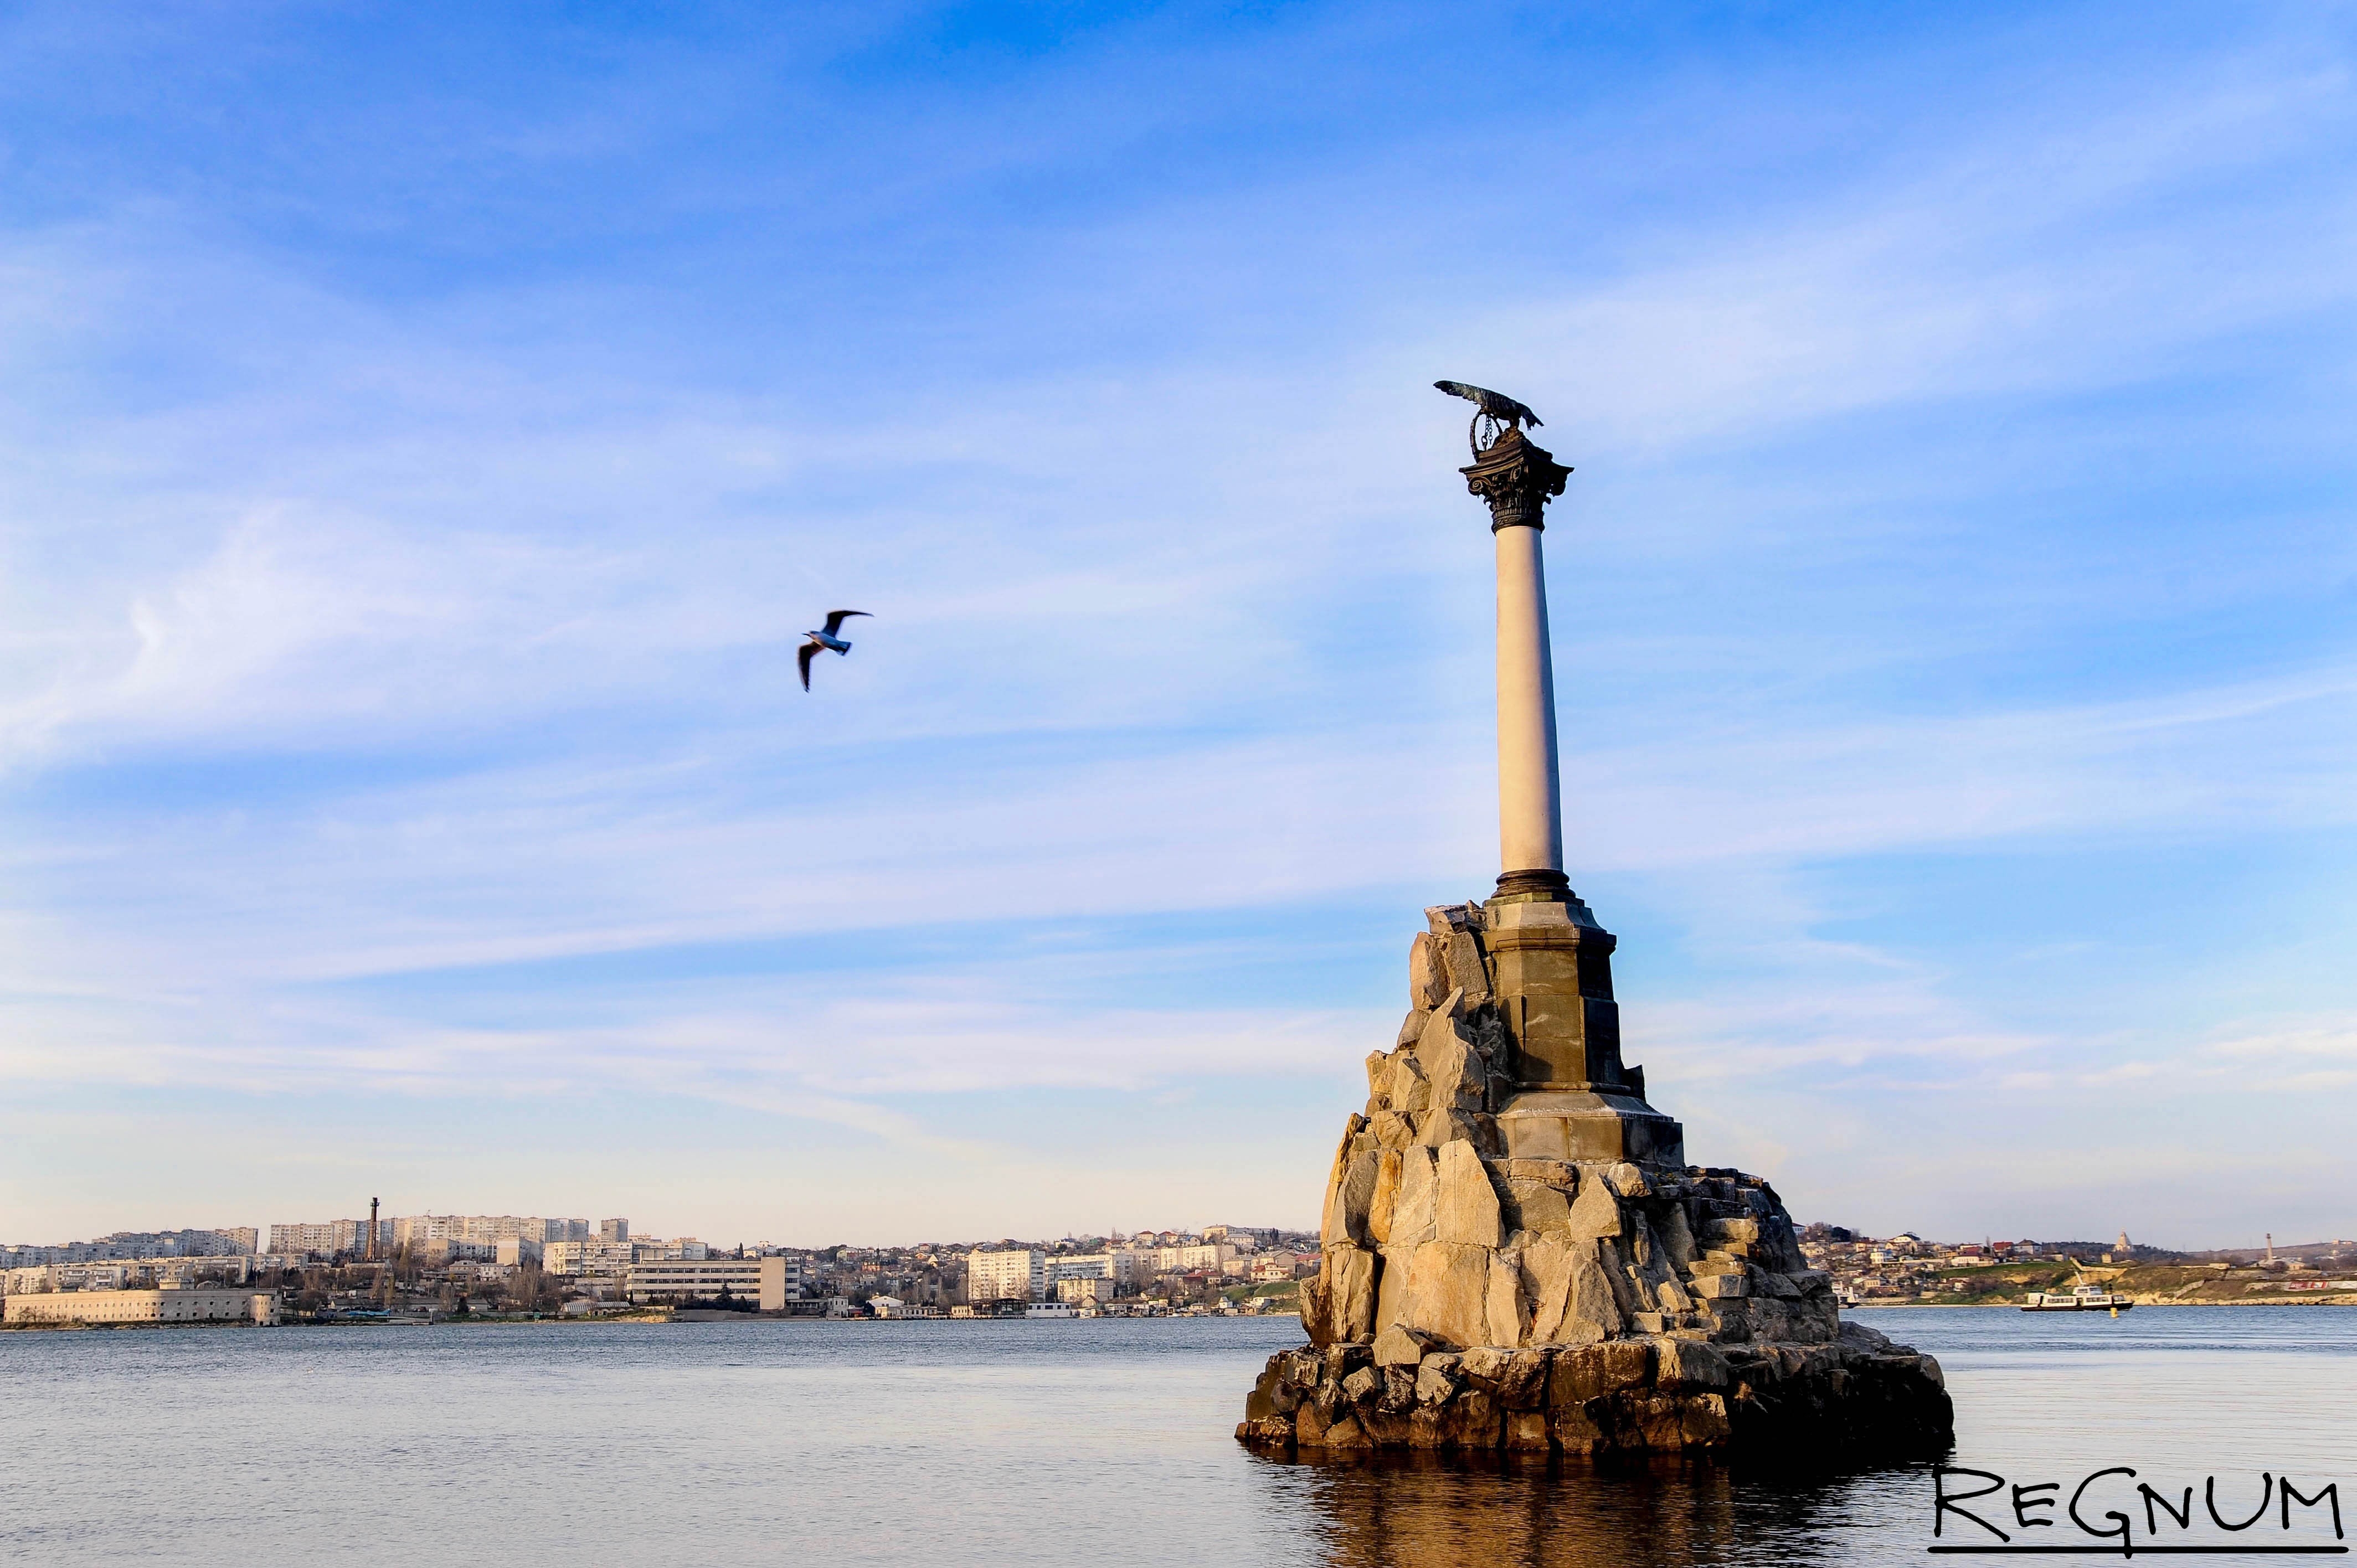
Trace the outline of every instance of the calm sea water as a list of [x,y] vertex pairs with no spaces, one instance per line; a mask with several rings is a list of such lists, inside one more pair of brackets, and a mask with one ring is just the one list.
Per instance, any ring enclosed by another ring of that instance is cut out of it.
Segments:
[[[1672,1463],[1628,1473],[1286,1464],[1251,1457],[1232,1441],[1244,1393],[1265,1354],[1299,1340],[1292,1320],[1238,1320],[221,1329],[0,1335],[0,1560],[48,1563],[983,1563],[1646,1564],[1929,1563],[1932,1477],[1921,1466],[1835,1477],[1737,1474]],[[2320,1509],[2226,1536],[2200,1518],[2204,1477],[2217,1476],[2221,1512],[2237,1520],[2258,1500],[2261,1474],[2341,1485],[2345,1529],[2357,1516],[2357,1310],[2144,1308],[2119,1319],[1975,1309],[1864,1312],[1855,1316],[1942,1357],[1960,1413],[1957,1464],[2070,1492],[2092,1470],[2128,1465],[2169,1496],[2193,1486],[2198,1530],[2172,1541],[2335,1545]],[[2026,1543],[2090,1545],[2071,1525],[2020,1530],[1995,1497],[1972,1503]],[[2112,1477],[2093,1518],[2133,1493]],[[1952,1524],[1943,1544],[1996,1543]]]

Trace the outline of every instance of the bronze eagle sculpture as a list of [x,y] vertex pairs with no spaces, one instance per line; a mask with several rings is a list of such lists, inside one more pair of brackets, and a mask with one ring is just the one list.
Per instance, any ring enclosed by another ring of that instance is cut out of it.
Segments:
[[1527,405],[1496,392],[1458,381],[1444,380],[1433,383],[1436,389],[1475,403],[1480,413],[1501,422],[1538,426],[1544,423]]

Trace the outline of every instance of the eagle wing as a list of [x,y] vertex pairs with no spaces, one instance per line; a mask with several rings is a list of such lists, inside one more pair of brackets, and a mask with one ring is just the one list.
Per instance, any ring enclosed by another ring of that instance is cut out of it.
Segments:
[[1528,406],[1501,393],[1461,382],[1443,380],[1434,383],[1437,390],[1472,402],[1484,413],[1496,418],[1520,421],[1535,427],[1544,424]]
[[826,635],[833,636],[838,635],[842,621],[850,617],[866,617],[871,618],[868,612],[844,609],[829,610],[824,622]]
[[798,650],[798,661],[802,687],[806,692],[810,690],[810,681],[813,658],[821,649],[821,645],[814,642],[805,642]]

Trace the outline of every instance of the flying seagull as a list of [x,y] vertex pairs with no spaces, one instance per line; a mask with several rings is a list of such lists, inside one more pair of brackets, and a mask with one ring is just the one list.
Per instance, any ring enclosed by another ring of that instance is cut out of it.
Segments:
[[1516,400],[1489,390],[1457,381],[1443,380],[1433,383],[1437,389],[1454,396],[1474,403],[1481,413],[1502,422],[1525,424],[1535,428],[1544,424],[1528,406]]
[[851,617],[867,617],[870,613],[836,608],[826,613],[823,630],[806,631],[807,641],[798,650],[798,660],[802,686],[807,693],[809,689],[813,658],[822,650],[832,650],[840,655],[847,654],[852,645],[838,636],[843,621]]

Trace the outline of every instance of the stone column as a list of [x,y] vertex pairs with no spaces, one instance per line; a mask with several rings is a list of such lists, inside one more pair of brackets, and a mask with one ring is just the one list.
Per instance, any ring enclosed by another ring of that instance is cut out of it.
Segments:
[[1497,564],[1497,702],[1501,865],[1499,894],[1563,897],[1568,890],[1563,865],[1559,773],[1551,654],[1541,539],[1545,500],[1562,493],[1570,472],[1517,428],[1509,426],[1463,470],[1470,490],[1491,506]]
[[1540,521],[1534,517],[1530,523],[1494,529],[1497,566],[1497,704],[1501,886],[1516,873],[1563,874],[1558,750]]
[[1497,893],[1485,908],[1482,940],[1501,1020],[1514,1047],[1514,1077],[1524,1090],[1497,1114],[1500,1131],[1513,1157],[1682,1164],[1683,1129],[1646,1103],[1642,1070],[1623,1063],[1609,961],[1617,942],[1570,888],[1563,865],[1558,750],[1541,539],[1545,502],[1564,491],[1569,472],[1513,423],[1502,426],[1463,471],[1470,490],[1491,507],[1498,574],[1498,729],[1501,866]]

